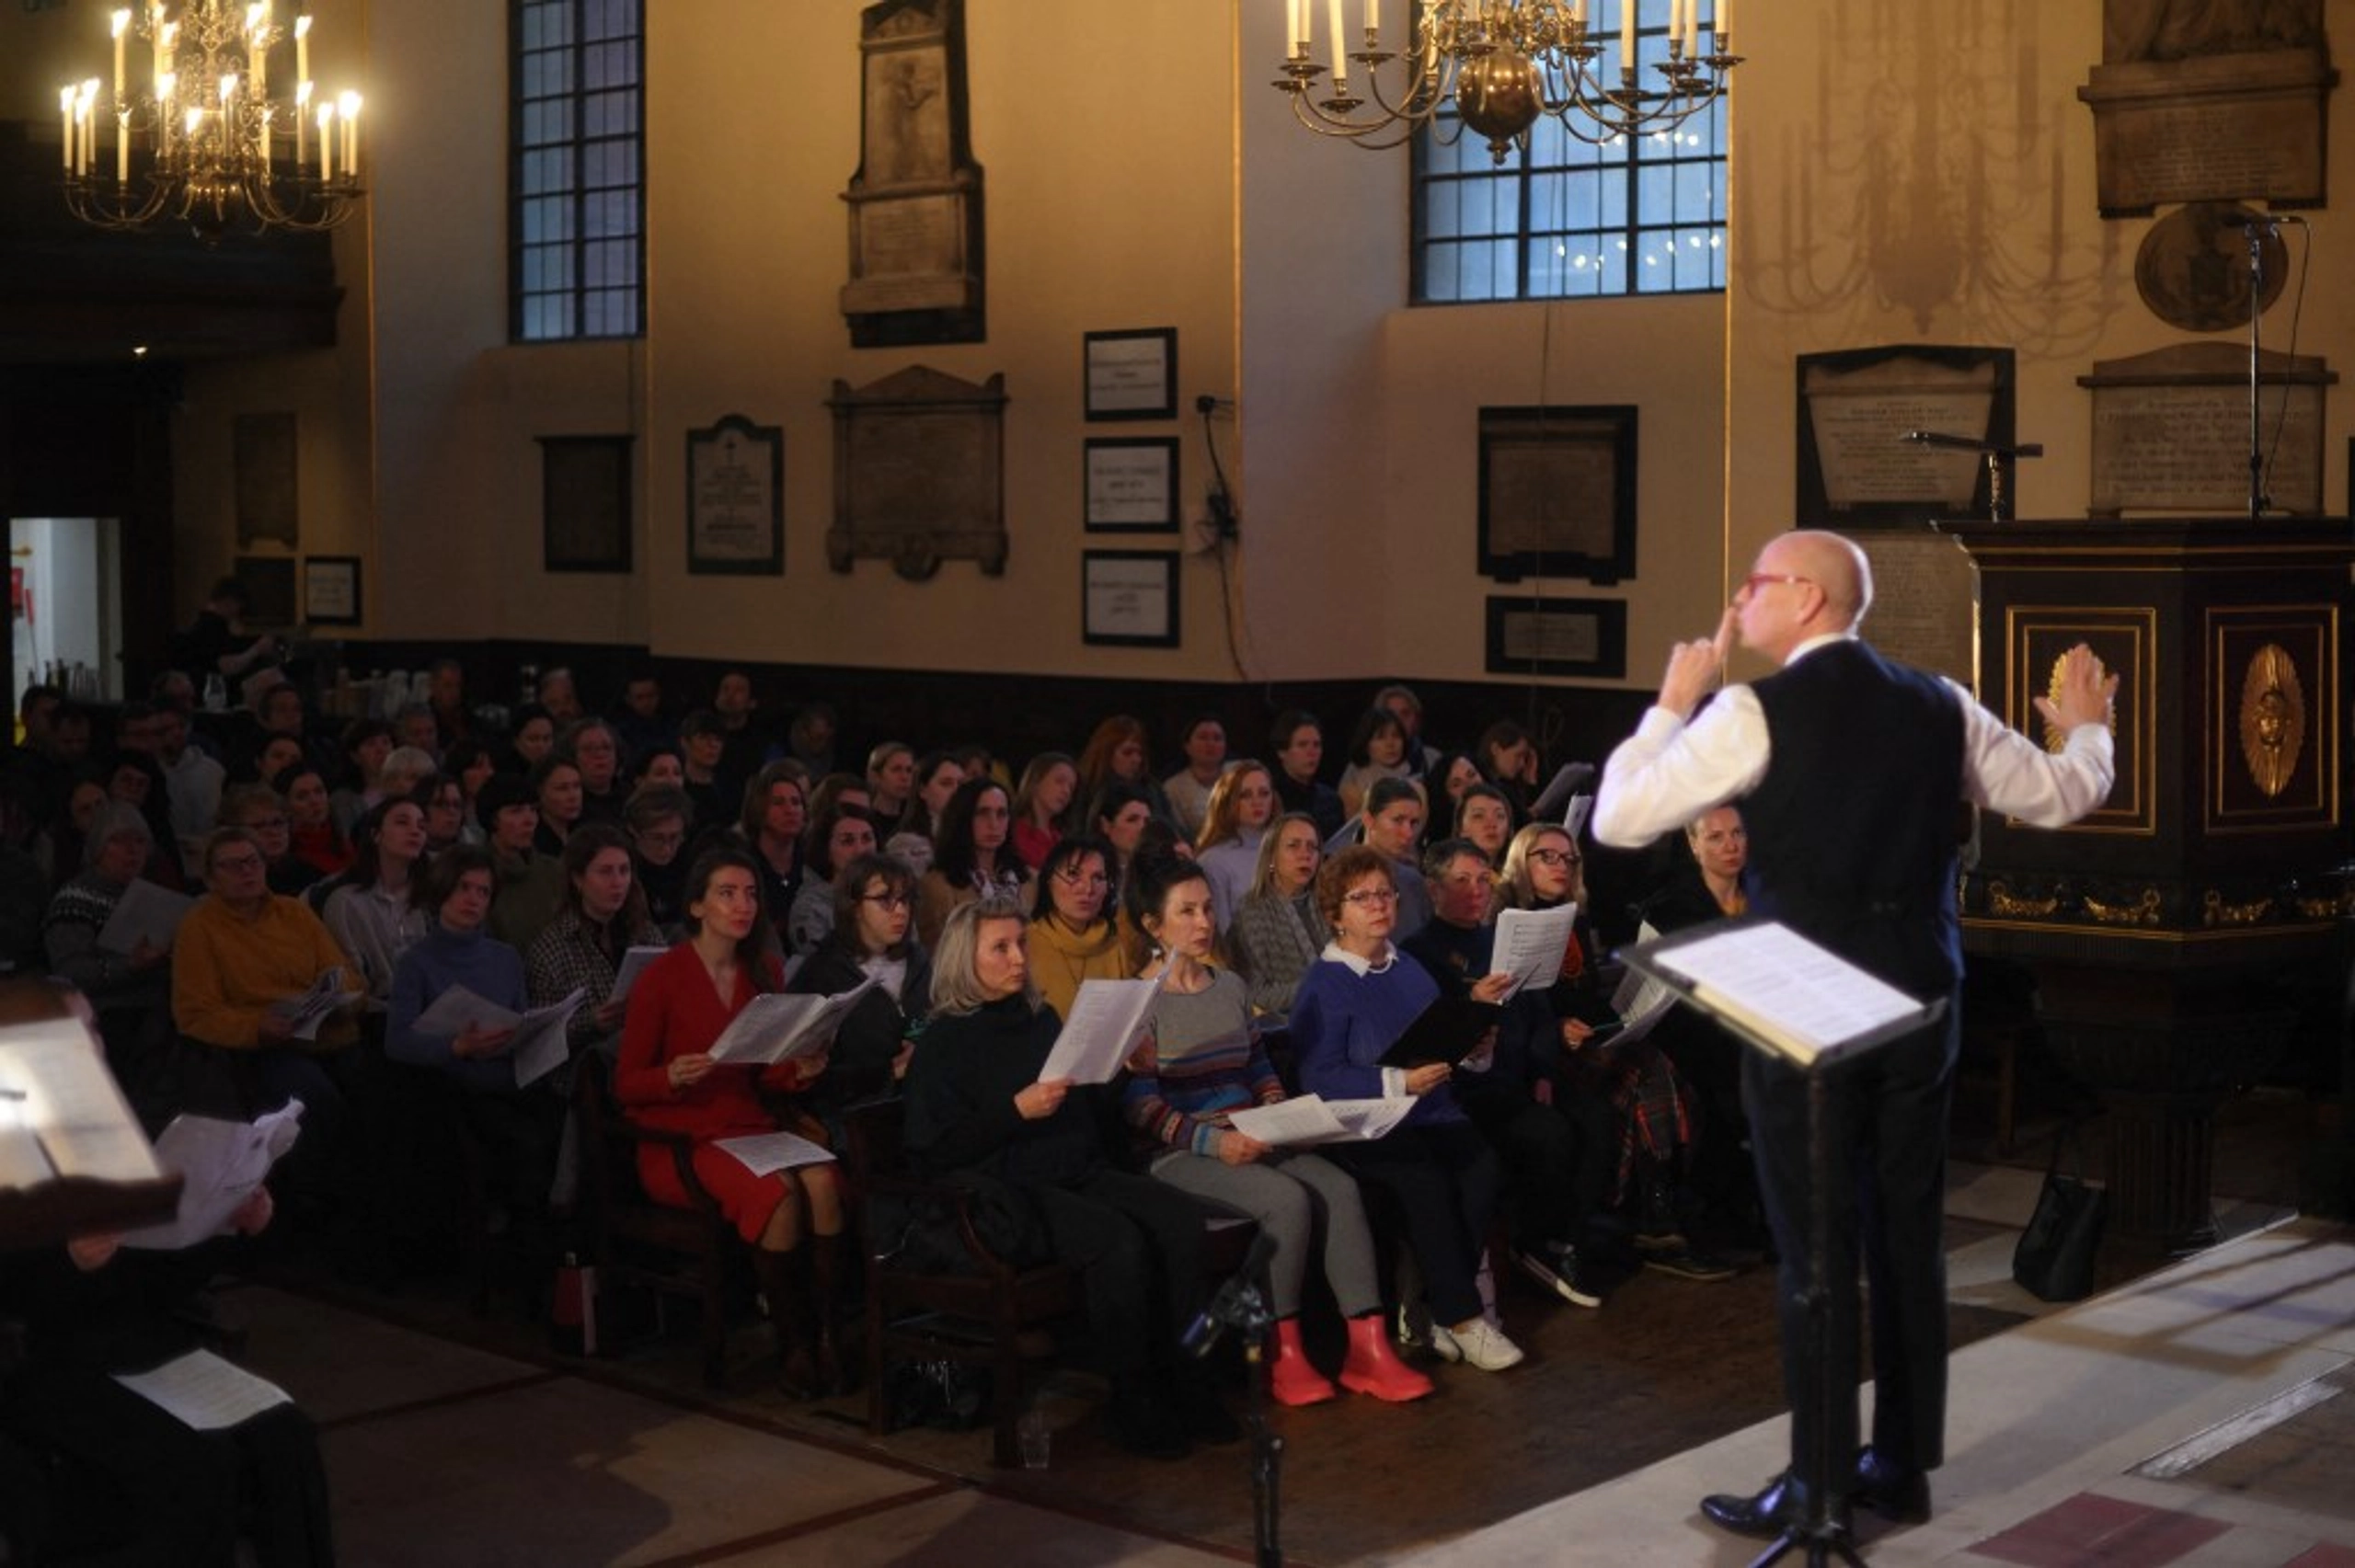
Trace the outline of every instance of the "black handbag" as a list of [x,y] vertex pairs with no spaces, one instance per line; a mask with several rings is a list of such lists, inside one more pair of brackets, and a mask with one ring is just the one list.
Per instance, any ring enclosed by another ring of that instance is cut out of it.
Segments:
[[[2037,1206],[2015,1249],[2013,1278],[2030,1293],[2046,1301],[2075,1301],[2092,1293],[2095,1265],[2106,1221],[2108,1190],[2085,1183],[2077,1127],[2074,1123],[2056,1134],[2052,1154]],[[2062,1164],[2064,1150],[2074,1154],[2074,1173],[2063,1173]]]

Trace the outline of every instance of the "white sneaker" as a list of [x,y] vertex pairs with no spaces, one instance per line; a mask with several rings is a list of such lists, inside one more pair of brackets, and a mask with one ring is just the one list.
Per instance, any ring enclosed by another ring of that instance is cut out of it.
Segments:
[[1483,1319],[1475,1319],[1467,1328],[1452,1330],[1435,1322],[1430,1329],[1433,1346],[1442,1359],[1450,1363],[1466,1362],[1481,1371],[1499,1372],[1521,1363],[1525,1354],[1496,1326]]

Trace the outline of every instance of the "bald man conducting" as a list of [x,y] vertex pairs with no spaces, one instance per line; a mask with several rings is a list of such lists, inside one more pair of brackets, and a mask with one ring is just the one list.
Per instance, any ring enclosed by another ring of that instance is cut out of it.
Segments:
[[[1673,647],[1656,704],[1607,761],[1593,815],[1598,840],[1636,848],[1720,805],[1739,799],[1751,842],[1745,880],[1752,912],[1784,923],[1914,997],[1948,999],[1942,1019],[1827,1074],[1826,1123],[1835,1177],[1824,1196],[1830,1219],[1828,1411],[1818,1410],[1807,1305],[1809,1214],[1816,1198],[1808,1159],[1806,1077],[1757,1051],[1745,1057],[1742,1085],[1762,1192],[1779,1256],[1779,1327],[1795,1466],[1754,1495],[1711,1495],[1701,1505],[1709,1519],[1737,1533],[1769,1538],[1815,1517],[1799,1463],[1821,1433],[1833,1462],[1826,1516],[1844,1528],[1852,1502],[1906,1523],[1929,1517],[1928,1471],[1942,1463],[1947,1355],[1942,1184],[1961,973],[1954,803],[1962,799],[2046,828],[2073,822],[2105,800],[2114,777],[2109,717],[2118,682],[2083,644],[2062,658],[2059,695],[2036,706],[2067,739],[2057,755],[2012,730],[1956,684],[1885,659],[1856,635],[1871,598],[1870,565],[1855,544],[1832,532],[1790,532],[1765,545],[1714,636]],[[1871,1446],[1858,1449],[1859,1250],[1870,1281],[1875,1395]],[[1734,635],[1779,668],[1753,685],[1731,684],[1694,716],[1722,672]]]

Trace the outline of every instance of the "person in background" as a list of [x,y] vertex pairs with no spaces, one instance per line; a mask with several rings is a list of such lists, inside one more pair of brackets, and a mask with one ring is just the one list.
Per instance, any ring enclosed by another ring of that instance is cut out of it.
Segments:
[[1388,710],[1398,717],[1407,739],[1406,763],[1417,777],[1425,777],[1442,759],[1442,754],[1427,741],[1424,732],[1424,709],[1420,699],[1411,688],[1400,683],[1382,687],[1373,696],[1373,706]]
[[727,738],[719,715],[709,709],[697,709],[685,716],[679,729],[683,773],[681,786],[694,804],[695,820],[705,823],[725,822],[736,816],[741,806],[743,780],[729,776],[725,770]]
[[801,841],[810,814],[805,786],[797,764],[783,761],[764,765],[745,788],[738,828],[742,845],[759,870],[765,928],[779,952],[784,952],[792,909],[807,873]]
[[1513,830],[1513,807],[1505,792],[1489,784],[1476,784],[1466,788],[1459,798],[1454,814],[1453,837],[1470,839],[1488,856],[1492,866],[1500,867]]
[[152,830],[138,810],[121,802],[106,802],[97,808],[86,838],[82,868],[50,898],[40,930],[47,973],[75,987],[93,1009],[109,1066],[144,1121],[157,1126],[170,1115],[168,1073],[171,1030],[170,944],[153,944],[142,937],[129,954],[107,951],[98,943],[105,927],[153,851]]
[[956,793],[946,809],[934,864],[919,880],[916,920],[919,937],[928,948],[936,948],[950,910],[959,904],[988,897],[1018,898],[1026,874],[1008,845],[1011,824],[1010,796],[1003,785],[985,776],[968,780]]
[[614,728],[603,720],[592,717],[578,721],[561,732],[554,753],[571,761],[579,770],[580,784],[580,819],[619,822],[627,789],[621,769],[622,749]]
[[1190,843],[1198,839],[1207,813],[1210,794],[1225,767],[1228,752],[1226,734],[1223,722],[1214,715],[1203,714],[1193,718],[1186,727],[1180,746],[1187,765],[1164,781],[1163,788],[1180,834]]
[[222,764],[191,744],[188,715],[177,707],[158,706],[152,715],[153,753],[164,774],[168,790],[171,821],[185,868],[192,876],[201,859],[202,843],[216,823],[225,776]]
[[1271,772],[1262,763],[1247,759],[1231,762],[1212,792],[1201,830],[1195,841],[1195,858],[1210,877],[1222,931],[1228,929],[1255,876],[1261,842],[1277,810],[1277,788]]
[[[728,670],[718,677],[711,707],[722,723],[725,734],[721,775],[739,781],[749,781],[771,761],[781,760],[772,734],[757,714],[758,703],[749,676],[741,670]],[[831,762],[824,772],[811,772],[803,764],[805,777],[817,778],[833,770]]]
[[1150,822],[1155,821],[1151,799],[1140,786],[1121,780],[1108,784],[1089,807],[1089,832],[1110,849],[1111,856],[1108,868],[1112,879],[1114,903],[1117,908],[1125,878]]
[[663,693],[659,678],[651,670],[642,668],[632,670],[625,679],[621,704],[614,710],[613,727],[632,767],[649,750],[674,745],[676,738],[675,727],[664,710]]
[[1392,935],[1394,941],[1403,945],[1431,918],[1432,901],[1419,858],[1426,814],[1420,786],[1409,779],[1386,775],[1375,781],[1368,792],[1359,822],[1361,841],[1390,860],[1399,898]]
[[569,834],[584,821],[581,773],[579,766],[557,750],[552,750],[534,765],[527,781],[533,792],[539,819],[534,846],[550,858],[559,857]]
[[514,713],[506,769],[521,775],[528,775],[555,748],[557,727],[556,719],[543,705],[534,703],[522,705]]
[[[759,935],[764,921],[762,868],[740,850],[718,849],[699,856],[687,876],[688,938],[643,972],[629,1000],[613,1088],[633,1121],[693,1137],[692,1169],[751,1250],[754,1273],[778,1343],[778,1389],[789,1399],[802,1400],[838,1391],[844,1379],[835,1322],[847,1285],[841,1185],[832,1162],[760,1175],[718,1143],[722,1139],[775,1132],[778,1123],[758,1096],[758,1088],[799,1091],[823,1072],[823,1058],[798,1059],[768,1067],[716,1060],[710,1049],[738,1013],[761,992],[779,989],[782,975]],[[658,1202],[684,1207],[690,1202],[667,1147],[641,1143],[638,1172],[646,1192]]]
[[1077,767],[1067,754],[1050,750],[1034,756],[1026,767],[1013,799],[1014,820],[1011,841],[1017,859],[1028,871],[1037,872],[1056,842],[1063,836],[1078,782]]
[[1142,722],[1129,715],[1114,715],[1100,721],[1076,760],[1080,798],[1091,803],[1099,799],[1109,784],[1118,781],[1143,790],[1152,815],[1175,826],[1177,817],[1153,772],[1147,732]]
[[1120,927],[1109,869],[1112,853],[1103,841],[1089,836],[1061,840],[1041,865],[1031,904],[1028,937],[1033,986],[1059,1016],[1068,1016],[1081,984],[1088,979],[1123,979],[1137,972]]
[[1464,795],[1469,789],[1483,783],[1477,765],[1464,753],[1444,753],[1423,775],[1425,792],[1430,807],[1430,821],[1433,833],[1450,833]]
[[464,842],[483,842],[483,835],[474,823],[461,780],[448,773],[435,773],[421,780],[410,795],[425,811],[428,858]]
[[554,918],[562,898],[563,878],[558,860],[535,849],[538,820],[537,800],[526,781],[502,773],[488,781],[477,799],[477,813],[483,819],[493,861],[496,887],[490,917],[490,935],[524,953]]
[[170,658],[174,667],[187,672],[199,691],[205,691],[213,677],[234,681],[275,662],[280,651],[275,638],[269,634],[248,635],[239,625],[250,608],[251,597],[247,586],[234,575],[217,578],[190,624],[173,636]]
[[355,853],[347,835],[333,820],[332,798],[322,773],[304,761],[270,781],[285,800],[293,855],[318,874],[316,880],[341,875],[350,867]]
[[424,858],[427,837],[424,809],[411,799],[387,800],[363,818],[356,836],[357,856],[347,879],[327,896],[321,916],[341,949],[355,961],[373,1011],[380,1011],[388,1001],[399,956],[422,935],[431,916],[415,905],[411,896],[411,883]]
[[1405,726],[1391,709],[1378,706],[1362,715],[1352,734],[1349,752],[1349,766],[1342,775],[1338,792],[1345,813],[1354,817],[1364,809],[1366,795],[1375,781],[1384,777],[1415,781],[1419,773],[1407,761],[1408,738]]
[[438,766],[441,750],[439,729],[432,709],[424,701],[404,704],[394,715],[392,721],[396,749],[416,750],[425,755]]
[[264,851],[268,865],[268,880],[272,893],[300,895],[320,881],[323,873],[293,853],[290,817],[285,801],[267,784],[234,784],[223,794],[217,826],[244,828],[252,833]]
[[1289,1013],[1301,979],[1330,941],[1331,933],[1314,902],[1314,882],[1322,856],[1315,822],[1304,814],[1293,813],[1278,819],[1263,839],[1250,887],[1238,907],[1227,936],[1236,969],[1248,983],[1248,998],[1257,1012],[1280,1016]]
[[[936,836],[941,814],[967,774],[955,758],[945,750],[928,753],[917,760],[914,770],[915,792],[902,818],[889,835],[894,841],[904,835],[922,840],[922,851],[927,865],[934,840]],[[887,852],[905,858],[903,850],[896,849]],[[913,865],[919,875],[926,865]],[[879,823],[879,830],[889,825]]]
[[684,853],[698,819],[695,807],[685,790],[644,784],[633,793],[625,808],[625,824],[636,859],[636,881],[646,900],[649,917],[656,926],[670,932],[684,918],[684,879],[690,862]]
[[1270,744],[1277,764],[1272,775],[1281,810],[1305,812],[1316,821],[1327,841],[1342,830],[1346,818],[1338,793],[1318,779],[1324,750],[1323,731],[1315,715],[1298,708],[1280,714],[1270,727]]
[[435,659],[430,669],[427,702],[435,721],[439,741],[438,749],[446,762],[450,750],[461,741],[474,738],[473,716],[466,702],[465,668],[456,658],[443,658]]
[[915,787],[916,763],[914,750],[904,742],[887,740],[873,747],[867,759],[865,774],[874,820],[887,828],[895,827],[903,818]]
[[1516,827],[1525,822],[1540,781],[1540,761],[1534,741],[1522,727],[1511,721],[1499,721],[1489,726],[1476,742],[1472,755],[1486,782],[1503,793],[1511,808],[1511,824]]
[[805,836],[804,853],[806,875],[788,916],[785,935],[787,952],[804,959],[816,951],[831,933],[838,902],[833,882],[840,867],[878,853],[876,828],[864,809],[837,804],[815,820]]
[[1267,1270],[1273,1317],[1269,1392],[1278,1403],[1297,1406],[1329,1401],[1336,1391],[1305,1353],[1299,1318],[1306,1267],[1315,1254],[1348,1328],[1348,1353],[1338,1378],[1343,1386],[1391,1402],[1412,1401],[1431,1392],[1430,1380],[1398,1362],[1384,1329],[1373,1241],[1355,1179],[1313,1152],[1270,1147],[1231,1126],[1231,1113],[1283,1100],[1284,1089],[1261,1046],[1241,979],[1210,962],[1216,932],[1208,882],[1198,864],[1174,857],[1141,861],[1130,881],[1125,913],[1162,954],[1142,974],[1159,982],[1143,1046],[1133,1059],[1121,1096],[1124,1115],[1144,1140],[1149,1175],[1201,1199],[1249,1215],[1276,1244]]
[[811,777],[822,777],[836,771],[837,716],[832,704],[822,702],[809,702],[798,707],[787,729],[785,754],[800,762]]
[[537,702],[547,711],[558,733],[589,715],[580,698],[573,673],[566,667],[553,667],[542,673],[537,683]]
[[627,795],[648,786],[677,788],[684,786],[685,777],[683,755],[674,744],[665,743],[653,746],[632,756],[627,773],[627,792],[623,799],[626,809]]

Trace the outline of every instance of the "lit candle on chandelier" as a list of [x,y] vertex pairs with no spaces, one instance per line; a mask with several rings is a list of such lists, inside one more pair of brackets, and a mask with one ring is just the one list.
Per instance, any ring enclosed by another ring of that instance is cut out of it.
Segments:
[[117,112],[117,174],[119,185],[127,183],[129,175],[130,143],[130,111],[126,109]]
[[307,35],[313,20],[308,14],[299,14],[295,20],[294,29],[297,75],[298,84],[306,83],[310,80],[307,59]]
[[1639,0],[1622,0],[1621,34],[1621,68],[1624,78],[1632,80],[1637,68]]
[[306,80],[298,82],[293,117],[295,131],[295,165],[298,175],[307,160],[307,131],[313,88],[312,84]]
[[339,97],[339,114],[342,123],[343,143],[341,155],[347,179],[356,179],[358,173],[358,120],[362,104],[361,95],[347,90]]
[[334,105],[331,101],[320,105],[317,115],[322,163],[322,183],[332,183],[335,177],[335,160],[333,134]]
[[268,38],[270,8],[265,0],[258,0],[247,11],[247,28],[249,72],[252,79],[252,93],[258,99],[266,97]]
[[127,35],[132,15],[128,9],[118,9],[112,14],[111,24],[113,46],[113,83],[114,103],[119,111],[122,109],[125,90]]
[[60,89],[62,171],[70,175],[73,171],[75,144],[74,110],[75,89],[70,84]]

